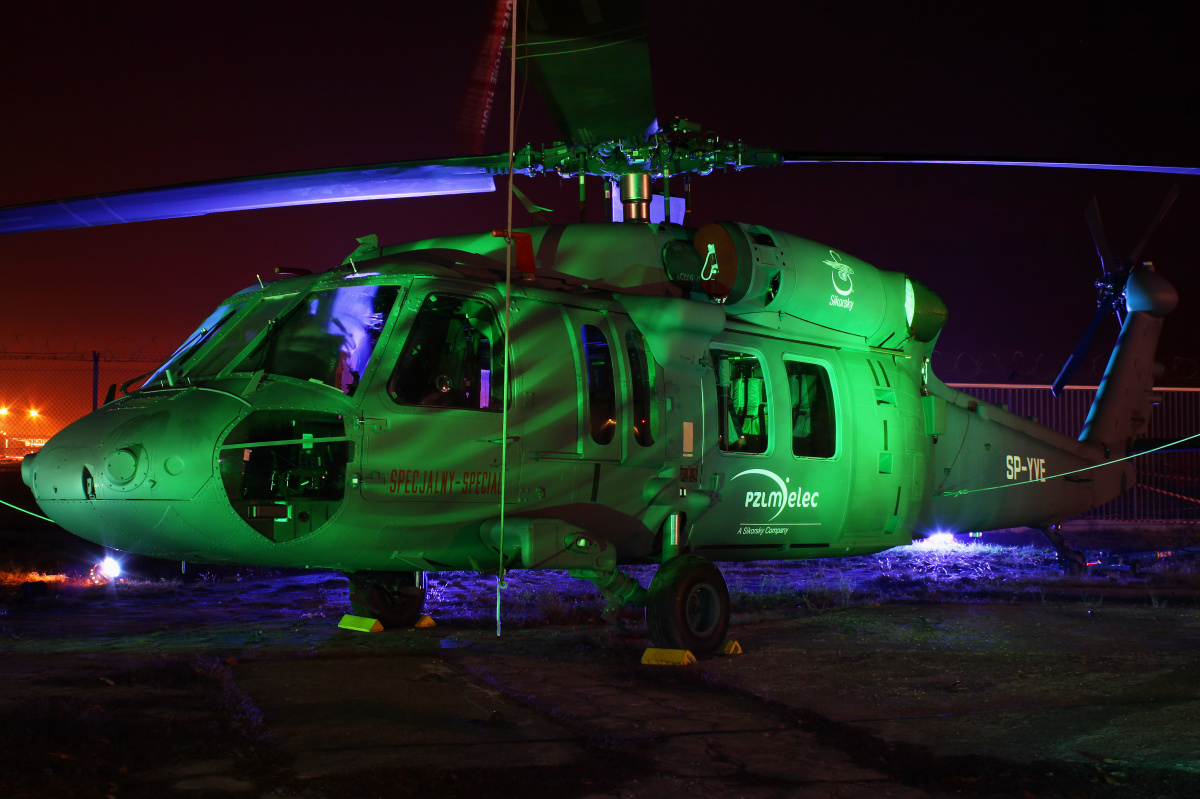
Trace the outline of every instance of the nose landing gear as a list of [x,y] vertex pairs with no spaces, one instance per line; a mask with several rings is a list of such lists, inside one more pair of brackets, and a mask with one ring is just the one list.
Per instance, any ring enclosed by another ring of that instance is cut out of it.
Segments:
[[698,555],[690,554],[669,560],[659,568],[650,585],[646,601],[646,618],[651,640],[657,648],[686,649],[699,656],[717,651],[725,640],[729,623],[729,598],[727,584],[719,569],[710,561]]

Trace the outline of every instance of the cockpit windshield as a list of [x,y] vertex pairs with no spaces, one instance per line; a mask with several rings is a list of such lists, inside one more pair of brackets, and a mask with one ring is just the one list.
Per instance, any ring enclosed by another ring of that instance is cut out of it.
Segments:
[[399,287],[394,285],[357,285],[315,291],[306,296],[285,319],[272,321],[266,333],[232,370],[239,372],[264,371],[269,374],[319,381],[351,396],[361,379],[388,316],[399,292]]
[[160,382],[173,382],[168,376],[168,369],[172,375],[178,375],[182,364],[192,357],[205,343],[213,338],[217,333],[246,303],[242,302],[222,305],[207,318],[184,342],[170,357],[167,361],[144,382],[145,387]]
[[[384,325],[401,288],[394,285],[355,285],[313,291],[298,302],[295,294],[264,297],[247,309],[252,299],[220,306],[146,382],[174,384],[177,379],[213,378],[225,372],[259,372],[317,381],[352,395],[365,370]],[[195,357],[211,341],[211,345],[199,358]]]
[[278,317],[296,299],[294,295],[266,297],[231,324],[212,348],[198,361],[186,369],[186,375],[191,378],[214,377],[221,372],[251,344],[261,337],[276,322]]

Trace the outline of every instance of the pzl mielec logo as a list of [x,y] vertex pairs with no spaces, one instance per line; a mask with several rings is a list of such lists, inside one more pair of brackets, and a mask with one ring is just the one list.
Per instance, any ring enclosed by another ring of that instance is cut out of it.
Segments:
[[777,485],[779,490],[775,491],[746,491],[744,507],[763,508],[777,508],[776,513],[766,521],[774,520],[786,508],[805,507],[817,508],[819,492],[805,491],[800,487],[792,491],[787,484],[791,479],[784,480],[774,473],[763,469],[750,469],[735,475],[730,482],[747,475],[759,475],[767,477]]
[[1039,458],[1023,458],[1022,456],[1010,455],[1006,457],[1006,479],[1013,480],[1021,480],[1023,475],[1026,481],[1035,481],[1046,482],[1046,474],[1045,459]]
[[830,296],[829,306],[842,307],[851,310],[855,301],[848,299],[854,289],[852,278],[854,271],[849,265],[841,262],[840,256],[836,251],[830,250],[830,259],[823,262],[832,268],[831,277],[836,294]]

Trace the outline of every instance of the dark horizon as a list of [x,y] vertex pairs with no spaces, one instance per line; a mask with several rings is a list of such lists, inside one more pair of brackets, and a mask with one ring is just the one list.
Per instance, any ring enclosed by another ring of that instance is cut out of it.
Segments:
[[[400,7],[285,15],[263,7],[230,10],[190,4],[127,3],[115,8],[4,10],[2,66],[12,80],[5,102],[9,123],[0,135],[7,166],[0,205],[242,175],[465,154],[454,131],[490,15],[490,3],[479,0],[452,8]],[[1200,93],[1190,62],[1197,34],[1165,11],[1090,10],[1078,18],[1051,11],[1036,19],[980,8],[948,16],[894,8],[869,17],[837,6],[779,10],[766,3],[726,5],[702,1],[674,10],[655,4],[647,12],[659,118],[683,115],[727,137],[784,149],[989,155],[996,158],[1199,165],[1200,114],[1190,100]],[[1133,249],[1175,178],[1162,175],[976,166],[812,165],[716,174],[694,182],[694,221],[737,219],[795,232],[916,278],[943,297],[951,313],[938,350],[1011,363],[1016,352],[1056,372],[1093,313],[1099,265],[1082,211],[1095,192],[1114,251]],[[491,194],[268,210],[91,229],[17,235],[0,239],[6,282],[2,348],[170,351],[221,299],[286,265],[322,270],[339,262],[367,232],[391,243],[483,229],[502,223],[504,194]],[[1182,194],[1144,253],[1181,291],[1180,307],[1167,321],[1159,360],[1195,363],[1200,280],[1191,266],[1200,244],[1200,180],[1178,178]],[[575,218],[574,181],[522,179],[523,190],[565,223]],[[524,95],[518,143],[556,138],[532,89]],[[500,91],[484,149],[505,148],[506,92]],[[1115,335],[1116,322],[1105,322],[1089,361],[1103,361]],[[604,218],[599,180],[590,183],[592,219]]]

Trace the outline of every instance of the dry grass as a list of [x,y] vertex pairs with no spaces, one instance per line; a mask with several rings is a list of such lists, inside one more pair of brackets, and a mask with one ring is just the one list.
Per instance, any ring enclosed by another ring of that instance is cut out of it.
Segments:
[[799,607],[816,610],[856,603],[917,600],[970,601],[1002,594],[1009,597],[1036,591],[1047,583],[1063,579],[1053,551],[1031,547],[1002,547],[990,545],[956,545],[949,547],[913,546],[897,548],[874,556],[753,565],[757,570],[738,563],[726,570],[734,612],[746,613],[781,607]]
[[112,581],[97,577],[91,573],[48,573],[9,568],[0,570],[0,604],[19,604],[25,602],[46,599],[98,600],[120,598],[148,598],[174,595],[183,589],[183,585],[179,580],[126,578],[122,577]]
[[[1072,589],[1107,587],[1115,582],[1108,575],[1069,577],[1062,572],[1053,549],[1029,546],[1015,547],[980,544],[937,546],[917,544],[870,556],[792,561],[763,561],[719,564],[729,586],[731,610],[743,618],[780,613],[813,612],[850,605],[895,602],[1043,601]],[[572,579],[562,572],[511,572],[500,600],[504,628],[523,628],[549,625],[598,626],[605,602],[588,582]],[[442,624],[461,628],[492,623],[495,612],[495,578],[460,572],[428,574],[428,609]],[[1147,586],[1200,587],[1200,566],[1194,560],[1159,564],[1143,570],[1139,580],[1126,573],[1119,582]],[[638,566],[624,570],[649,587],[656,566]],[[619,615],[626,624],[636,624],[641,613],[627,610]]]
[[19,586],[26,583],[39,582],[57,584],[70,584],[70,578],[64,574],[49,574],[10,567],[5,569],[0,569],[0,586],[4,587]]
[[[818,611],[855,604],[910,602],[1043,601],[1114,584],[1140,585],[1160,592],[1147,601],[1162,600],[1178,589],[1200,589],[1200,565],[1194,560],[1171,561],[1143,568],[1137,580],[1130,572],[1070,579],[1062,573],[1053,550],[1031,546],[1013,547],[980,544],[943,546],[920,544],[863,557],[719,564],[729,586],[732,611],[742,617]],[[206,585],[246,582],[247,589],[265,588],[278,571],[213,566],[210,573],[191,569],[188,574],[142,578],[130,572],[114,583],[98,584],[90,575],[33,571],[10,566],[0,570],[0,604],[19,604],[33,601],[177,598],[199,597]],[[591,584],[558,571],[511,572],[500,597],[502,622],[507,629],[554,626],[599,627],[605,603]],[[463,628],[494,624],[496,609],[495,578],[466,571],[428,574],[428,609],[442,625]],[[653,565],[628,567],[624,570],[648,588],[657,568]],[[624,625],[637,625],[641,612],[625,609],[618,616]],[[312,591],[311,584],[288,586],[283,590]],[[333,609],[340,607],[336,589],[327,599]],[[338,575],[329,575],[339,589],[347,583]],[[1192,601],[1175,595],[1171,603]]]

